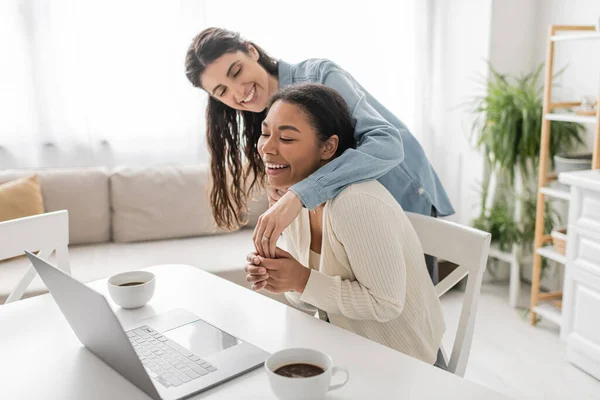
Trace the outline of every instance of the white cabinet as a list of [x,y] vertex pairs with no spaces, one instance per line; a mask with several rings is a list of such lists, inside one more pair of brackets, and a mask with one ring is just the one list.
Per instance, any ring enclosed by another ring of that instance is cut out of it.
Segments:
[[560,174],[559,182],[571,185],[571,198],[569,208],[569,219],[566,255],[566,270],[563,294],[561,336],[567,343],[567,360],[600,380],[600,170],[592,170]]

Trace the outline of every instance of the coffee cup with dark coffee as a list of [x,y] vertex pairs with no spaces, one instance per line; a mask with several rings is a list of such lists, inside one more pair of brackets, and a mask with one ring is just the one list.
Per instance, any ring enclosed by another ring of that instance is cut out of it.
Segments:
[[[348,382],[349,374],[346,369],[334,366],[330,357],[326,354],[313,349],[299,348],[281,350],[273,354],[266,360],[265,365],[272,390],[279,400],[293,400],[320,399],[324,398],[327,392],[342,387]],[[342,371],[346,376],[344,381],[339,384],[331,385],[331,377]]]
[[110,296],[116,304],[125,309],[132,309],[141,307],[148,303],[154,294],[155,286],[155,276],[151,272],[145,271],[132,271],[115,275],[109,278],[107,283]]

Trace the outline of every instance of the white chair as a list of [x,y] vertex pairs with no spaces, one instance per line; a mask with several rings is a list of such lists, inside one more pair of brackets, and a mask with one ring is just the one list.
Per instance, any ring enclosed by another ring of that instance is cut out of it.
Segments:
[[471,348],[475,319],[482,281],[490,248],[491,234],[469,227],[460,225],[452,222],[412,213],[407,214],[420,240],[425,253],[458,265],[456,269],[434,287],[439,298],[468,275],[466,288],[457,332],[454,342],[450,359],[444,355],[449,371],[459,376],[464,376]]
[[[69,232],[68,221],[68,211],[62,210],[38,215],[0,222],[0,260],[23,255],[25,250],[32,252],[38,252],[40,258],[47,260],[54,251],[56,254],[56,266],[70,275],[70,269],[68,255]],[[37,273],[30,263],[29,268],[17,284],[6,300],[6,304],[19,300],[23,295]]]

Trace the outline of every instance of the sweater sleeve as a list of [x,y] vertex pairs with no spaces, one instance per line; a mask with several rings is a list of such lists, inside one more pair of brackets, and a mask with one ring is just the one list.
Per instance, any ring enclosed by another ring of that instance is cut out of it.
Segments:
[[396,211],[377,198],[365,193],[344,193],[333,204],[328,213],[335,236],[342,244],[356,280],[342,279],[338,276],[329,276],[317,271],[312,271],[300,300],[313,305],[331,314],[341,314],[350,319],[375,320],[379,322],[386,322],[397,318],[403,310],[406,293],[406,268],[402,242],[403,238],[402,222]]
[[[296,249],[296,242],[294,238],[295,226],[295,222],[283,232],[285,250],[297,260],[298,260],[298,253]],[[286,299],[296,308],[306,311],[313,312],[317,312],[317,308],[310,304],[300,300],[300,293],[296,292],[286,292],[285,295]]]

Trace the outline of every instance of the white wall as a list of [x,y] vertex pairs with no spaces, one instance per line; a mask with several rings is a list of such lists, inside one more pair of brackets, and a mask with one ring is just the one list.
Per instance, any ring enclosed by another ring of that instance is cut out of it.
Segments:
[[496,70],[502,73],[519,75],[531,72],[537,66],[534,51],[536,40],[536,0],[495,0],[493,4],[490,53],[489,60]]
[[435,119],[434,137],[429,156],[432,163],[444,185],[456,210],[456,214],[452,219],[464,224],[469,224],[471,220],[479,214],[480,185],[483,175],[483,158],[470,142],[470,127],[474,117],[464,104],[470,102],[474,96],[483,94],[485,89],[482,83],[487,77],[487,65],[485,61],[489,58],[492,0],[464,0],[451,2],[440,0],[437,4],[437,26],[440,30],[435,36],[439,41],[441,58],[437,62],[437,80],[433,95],[440,97],[432,100],[438,103],[437,110],[433,115]]
[[[578,101],[585,95],[600,97],[599,87],[600,83],[600,41],[569,41],[567,42],[556,42],[555,49],[554,65],[556,70],[564,66],[569,66],[558,80],[560,87],[554,88],[553,100]],[[574,25],[596,25],[600,17],[600,0],[537,0],[537,11],[534,56],[536,64],[545,61],[548,30],[549,24]],[[586,150],[591,151],[593,140],[592,130],[593,126],[587,124]]]

